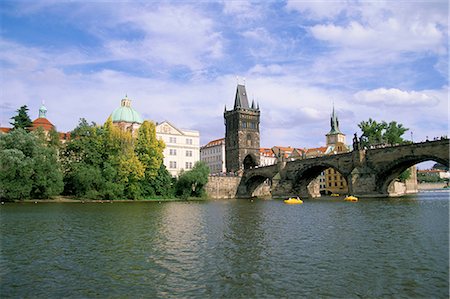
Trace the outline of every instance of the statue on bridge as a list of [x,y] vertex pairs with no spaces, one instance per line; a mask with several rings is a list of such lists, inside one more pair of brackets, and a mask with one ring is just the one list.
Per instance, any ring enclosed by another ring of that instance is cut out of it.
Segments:
[[353,142],[353,150],[360,150],[361,144],[360,145],[360,140],[358,140],[357,133],[354,133]]

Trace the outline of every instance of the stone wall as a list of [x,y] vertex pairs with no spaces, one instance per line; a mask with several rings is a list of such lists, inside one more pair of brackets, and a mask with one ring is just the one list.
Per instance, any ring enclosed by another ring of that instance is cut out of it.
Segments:
[[234,198],[236,197],[238,187],[241,181],[241,177],[220,177],[210,176],[207,183],[205,187],[206,192],[209,198],[217,199]]

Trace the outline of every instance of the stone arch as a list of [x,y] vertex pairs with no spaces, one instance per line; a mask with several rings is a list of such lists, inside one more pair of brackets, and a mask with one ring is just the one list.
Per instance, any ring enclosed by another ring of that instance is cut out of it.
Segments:
[[321,164],[311,165],[299,170],[295,173],[293,185],[293,192],[297,195],[304,197],[316,197],[320,196],[319,191],[317,190],[312,190],[312,186],[309,184],[318,177],[319,177],[322,172],[329,168],[335,169],[336,171],[340,173],[345,180],[348,187],[348,174],[344,172],[340,169],[331,164],[325,163]]
[[[262,175],[254,175],[246,180],[245,183],[246,190],[245,191],[246,197],[250,197],[255,196],[255,192],[265,184],[266,184],[269,189],[269,193],[270,193],[272,184],[272,179],[273,178]],[[269,195],[271,194],[266,194]]]
[[256,165],[257,167],[256,159],[252,154],[248,154],[244,159],[243,162],[243,166],[244,170],[250,169],[255,167]]
[[390,184],[403,172],[407,169],[419,163],[427,161],[434,161],[445,165],[449,165],[449,161],[432,155],[422,155],[418,156],[406,156],[396,160],[389,164],[381,171],[379,171],[376,177],[376,185],[377,191],[381,194],[389,194],[388,189]]

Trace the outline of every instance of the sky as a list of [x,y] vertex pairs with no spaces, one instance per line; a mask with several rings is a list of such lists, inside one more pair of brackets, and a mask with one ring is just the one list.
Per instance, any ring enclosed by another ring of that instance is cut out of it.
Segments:
[[60,131],[70,131],[76,127],[81,117],[102,125],[126,94],[132,101],[132,106],[146,119],[156,122],[168,121],[179,128],[200,131],[201,146],[212,140],[224,137],[224,109],[233,107],[237,83],[245,84],[249,98],[259,104],[261,112],[260,134],[262,147],[285,146],[304,148],[323,146],[330,127],[330,115],[334,105],[342,130],[350,145],[354,132],[361,134],[357,124],[370,118],[379,121],[397,121],[409,129],[403,137],[408,140],[419,141],[448,134],[449,113],[448,96],[448,2],[444,0],[402,1],[291,1],[56,1],[2,1],[0,5],[0,126],[7,126],[20,106],[27,105],[31,119],[37,118],[40,105],[44,102],[48,110],[47,117]]

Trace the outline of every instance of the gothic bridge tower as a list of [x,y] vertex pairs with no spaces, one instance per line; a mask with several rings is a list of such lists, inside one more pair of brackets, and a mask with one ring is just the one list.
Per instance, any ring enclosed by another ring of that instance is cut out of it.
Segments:
[[225,159],[227,172],[235,172],[239,170],[246,169],[259,165],[260,157],[259,151],[260,147],[260,135],[259,131],[260,115],[259,105],[255,106],[254,99],[250,108],[247,93],[244,85],[238,84],[235,97],[234,108],[228,112],[225,105],[224,117],[225,119]]

